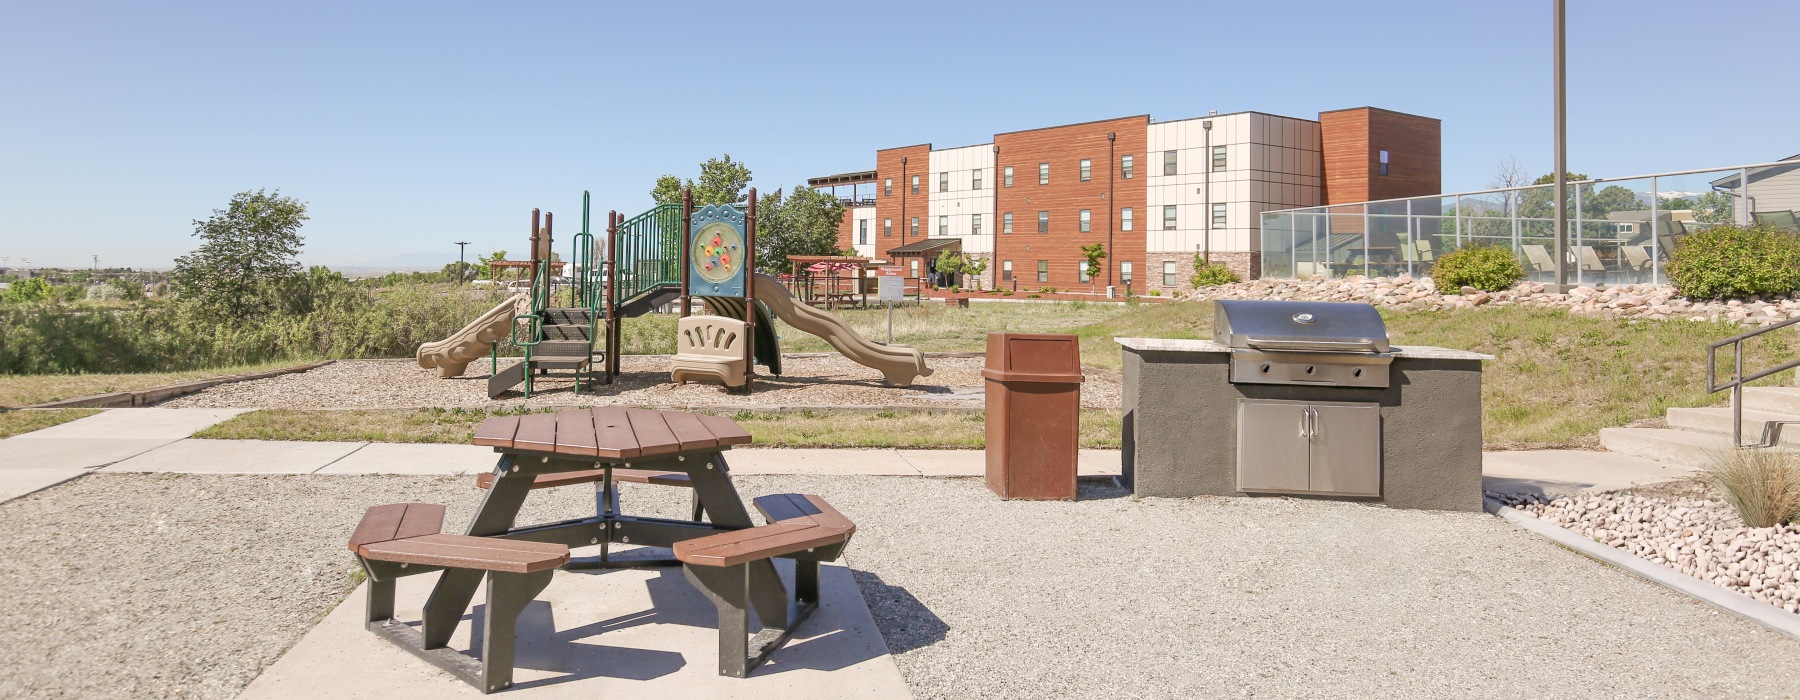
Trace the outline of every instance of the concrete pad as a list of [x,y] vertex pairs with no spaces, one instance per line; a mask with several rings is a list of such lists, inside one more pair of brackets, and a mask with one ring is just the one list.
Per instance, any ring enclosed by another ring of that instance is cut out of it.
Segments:
[[[790,642],[746,680],[717,675],[716,609],[686,581],[679,569],[558,572],[547,590],[519,617],[515,683],[506,698],[727,698],[801,700],[816,698],[906,699],[912,698],[847,568],[827,564],[821,571],[821,605]],[[363,629],[366,583],[237,696],[242,700],[313,698],[404,698],[481,697],[477,690]],[[414,622],[436,576],[424,575],[399,579],[397,609],[400,620]],[[465,653],[478,649],[473,630],[479,604],[459,627],[450,647]]]
[[116,472],[236,473],[245,474],[305,474],[314,472],[364,447],[367,443],[189,439],[176,442],[108,467],[105,471]]
[[87,473],[87,469],[23,469],[19,470],[0,470],[0,502],[26,495]]
[[1122,451],[1115,449],[1079,449],[1078,474],[1082,476],[1115,476],[1122,475]]
[[892,449],[733,449],[724,454],[733,474],[763,475],[776,474],[841,475],[920,475],[919,471]]
[[245,412],[250,409],[182,409],[160,408],[120,408],[107,410],[95,415],[32,432],[32,437],[43,439],[161,439],[168,441],[183,439],[200,430]]
[[369,443],[361,449],[319,470],[319,474],[384,474],[439,475],[474,474],[492,471],[499,457],[490,447],[447,444],[407,444]]
[[40,430],[21,436],[0,440],[0,471],[48,469],[89,469],[101,467],[133,457],[174,442],[170,439],[84,439],[38,438]]
[[1511,493],[1531,493],[1556,496],[1587,491],[1605,491],[1680,479],[1696,473],[1695,467],[1656,461],[1620,453],[1572,450],[1491,451],[1483,454],[1483,485],[1486,490]]

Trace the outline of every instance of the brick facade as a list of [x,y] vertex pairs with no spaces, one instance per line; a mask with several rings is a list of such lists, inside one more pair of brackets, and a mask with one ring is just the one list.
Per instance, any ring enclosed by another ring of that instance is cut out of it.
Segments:
[[[1320,112],[1321,135],[1325,178],[1325,204],[1336,204],[1441,194],[1441,120],[1368,107]],[[1384,150],[1389,153],[1389,173],[1380,175],[1380,152]]]
[[[876,154],[876,216],[872,224],[871,239],[875,244],[875,258],[886,258],[888,249],[896,248],[914,240],[909,229],[909,220],[915,216],[920,220],[919,237],[929,237],[931,227],[927,220],[929,213],[929,188],[932,184],[929,169],[930,143],[911,146],[879,150]],[[919,178],[919,192],[911,193],[909,181],[914,176]],[[891,235],[884,237],[883,222],[889,219],[893,222]],[[882,185],[890,177],[892,181],[891,195]]]
[[[1145,237],[1141,229],[1129,232],[1117,231],[1118,208],[1131,207],[1142,218],[1147,195],[1142,170],[1145,159],[1148,116],[1130,117],[996,135],[995,255],[991,265],[1000,288],[1036,289],[1045,286],[1066,289],[1107,286],[1110,271],[1114,284],[1121,287],[1120,262],[1132,261],[1134,288],[1142,291],[1146,280]],[[1079,281],[1080,247],[1107,241],[1109,225],[1113,227],[1113,244],[1103,272],[1090,283]],[[1132,181],[1119,178],[1119,156],[1134,155],[1139,173]],[[1013,281],[997,280],[1005,260],[1013,261]],[[1049,232],[1038,233],[1038,212],[1049,211]],[[1049,163],[1049,184],[1039,184],[1039,163]],[[1090,211],[1089,231],[1080,232],[1079,211]],[[1085,183],[1080,178],[1080,160],[1090,160],[1090,177]],[[1013,234],[1004,234],[1004,217],[1009,211],[1013,216]],[[1005,187],[1005,167],[1014,168],[1013,187]],[[1039,280],[1038,261],[1047,261],[1047,279]],[[1108,132],[1116,134],[1109,157]],[[1108,198],[1109,176],[1112,180],[1112,198]]]

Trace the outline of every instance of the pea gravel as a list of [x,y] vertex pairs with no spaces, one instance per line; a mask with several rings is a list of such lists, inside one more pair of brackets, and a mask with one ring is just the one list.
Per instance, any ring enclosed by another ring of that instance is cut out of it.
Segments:
[[[1116,487],[1084,486],[1080,503],[997,501],[976,480],[905,477],[741,477],[737,485],[746,496],[792,491],[822,494],[860,525],[846,557],[908,684],[919,698],[1461,697],[1792,697],[1800,684],[1800,644],[1613,570],[1485,515],[1393,510],[1365,505],[1286,499],[1134,499]],[[404,500],[449,503],[452,529],[466,520],[478,497],[465,478],[97,474],[0,506],[0,583],[26,604],[0,608],[0,645],[11,657],[0,670],[0,697],[230,697],[343,597],[353,568],[342,540],[366,505]],[[567,517],[592,508],[588,490],[562,489],[534,494],[524,520]],[[627,509],[672,516],[686,506],[685,491],[645,487],[626,492]]]

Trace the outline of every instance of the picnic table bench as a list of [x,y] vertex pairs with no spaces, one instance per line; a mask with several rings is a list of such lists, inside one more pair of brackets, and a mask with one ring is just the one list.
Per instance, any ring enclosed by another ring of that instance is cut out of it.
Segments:
[[[350,543],[370,578],[368,628],[489,693],[510,687],[513,628],[518,612],[545,588],[556,568],[685,565],[686,575],[720,610],[720,674],[742,678],[773,654],[818,606],[818,562],[836,560],[854,532],[854,524],[816,495],[783,494],[754,500],[770,524],[756,526],[730,478],[724,451],[752,440],[741,427],[724,417],[617,407],[606,407],[487,419],[478,427],[472,443],[494,448],[500,455],[494,472],[478,476],[476,485],[487,491],[464,536],[441,534],[443,507],[426,504],[397,504],[370,509]],[[591,483],[598,489],[595,515],[522,527],[514,522],[527,496],[535,490]],[[692,488],[694,504],[688,520],[625,515],[619,507],[618,482]],[[487,634],[480,664],[446,647],[483,577],[488,580]],[[393,578],[428,571],[443,571],[426,604],[420,629],[393,620]],[[674,558],[609,559],[606,548],[615,543],[674,549]],[[774,566],[775,557],[796,562],[793,601]],[[601,546],[599,558],[571,557],[570,548]],[[752,611],[764,629],[753,639],[746,639]]]

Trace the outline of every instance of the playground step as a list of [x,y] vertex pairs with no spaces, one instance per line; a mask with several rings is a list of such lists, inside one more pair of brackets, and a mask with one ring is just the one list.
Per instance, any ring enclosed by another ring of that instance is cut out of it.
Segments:
[[548,340],[564,340],[587,341],[591,339],[592,325],[558,325],[546,325],[542,327],[543,339]]
[[544,310],[543,315],[547,324],[571,325],[591,325],[593,314],[586,308],[552,308]]
[[533,357],[532,366],[537,369],[548,370],[579,370],[591,364],[591,358],[575,357],[554,357],[541,359]]
[[[1667,421],[1670,428],[1720,435],[1731,435],[1733,428],[1733,411],[1727,407],[1707,407],[1703,408],[1670,408],[1667,412]],[[1745,441],[1760,439],[1769,423],[1790,423],[1783,428],[1781,443],[1787,446],[1800,445],[1800,426],[1788,422],[1800,421],[1800,415],[1770,412],[1745,408],[1742,413],[1742,429]]]
[[539,357],[549,358],[578,357],[589,357],[592,353],[592,345],[586,340],[561,340],[547,339],[537,345],[533,354]]

